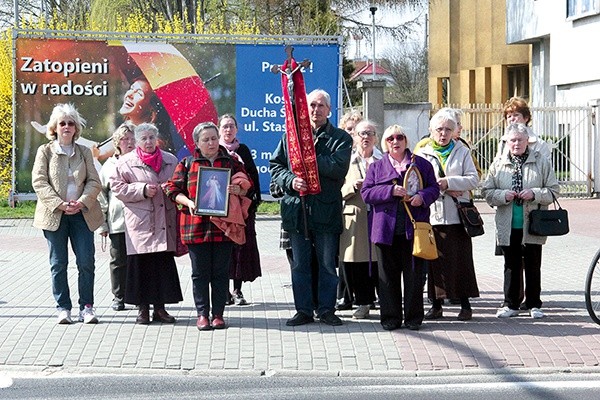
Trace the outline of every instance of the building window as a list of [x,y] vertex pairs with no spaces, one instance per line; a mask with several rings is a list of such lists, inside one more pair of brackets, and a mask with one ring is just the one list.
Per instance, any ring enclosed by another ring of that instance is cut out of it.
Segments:
[[600,13],[600,0],[567,0],[567,20],[573,20]]
[[449,104],[449,89],[450,81],[448,77],[438,78],[438,104]]
[[519,65],[517,66],[511,66],[507,67],[507,93],[509,98],[514,96],[521,97],[525,99],[529,98],[529,65]]

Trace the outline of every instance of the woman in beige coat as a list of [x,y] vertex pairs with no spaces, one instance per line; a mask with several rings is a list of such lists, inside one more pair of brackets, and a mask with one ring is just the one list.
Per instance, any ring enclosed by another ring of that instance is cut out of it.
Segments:
[[495,313],[498,318],[512,317],[519,315],[521,281],[522,277],[521,268],[524,267],[526,284],[526,305],[532,318],[542,318],[544,315],[541,309],[541,263],[542,247],[547,237],[530,235],[528,231],[530,211],[539,207],[545,209],[553,200],[553,194],[558,196],[559,186],[549,158],[528,145],[528,127],[521,123],[509,124],[506,135],[508,150],[492,164],[483,186],[482,192],[489,205],[497,208],[495,219],[497,242],[503,251],[505,260],[504,273],[504,305]]
[[360,190],[366,174],[367,168],[382,157],[382,153],[375,147],[377,136],[375,123],[367,120],[363,120],[357,124],[352,134],[355,145],[348,172],[341,190],[344,203],[343,213],[344,229],[340,237],[340,267],[343,271],[339,275],[344,277],[346,288],[353,296],[357,309],[353,314],[354,319],[363,319],[369,317],[370,307],[375,301],[375,290],[378,278],[377,271],[376,255],[371,246],[368,231],[367,213],[368,209],[360,194]]
[[154,304],[153,320],[165,323],[174,323],[176,319],[165,311],[164,305],[168,303],[176,303],[182,300],[182,296],[179,279],[174,258],[176,247],[176,205],[166,197],[160,186],[171,177],[177,164],[177,160],[175,156],[158,148],[158,130],[153,124],[143,123],[135,128],[136,149],[120,157],[109,181],[114,195],[125,204],[125,233],[127,253],[127,272],[125,296],[125,303],[139,305],[139,310],[136,324],[150,324],[149,305]]
[[98,323],[93,307],[94,301],[95,250],[93,232],[103,223],[103,216],[97,198],[100,191],[100,182],[90,149],[75,143],[80,134],[85,121],[72,104],[58,104],[54,108],[47,126],[47,138],[52,141],[38,148],[32,172],[32,184],[37,197],[37,201],[33,225],[38,228],[42,229],[49,246],[53,294],[57,304],[59,324],[72,324],[71,313],[72,306],[67,275],[69,240],[75,254],[78,271],[79,307],[79,321],[86,323]]

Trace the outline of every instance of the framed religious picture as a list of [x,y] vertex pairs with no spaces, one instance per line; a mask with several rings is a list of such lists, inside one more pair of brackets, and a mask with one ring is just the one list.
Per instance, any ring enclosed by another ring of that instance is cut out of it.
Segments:
[[196,208],[193,213],[197,215],[216,216],[220,216],[224,217],[228,215],[229,194],[227,189],[230,181],[231,173],[231,169],[227,168],[200,167],[198,173],[196,199]]
[[405,174],[403,185],[407,192],[406,196],[404,198],[405,202],[409,200],[416,194],[423,188],[423,181],[420,172],[414,163],[411,163]]

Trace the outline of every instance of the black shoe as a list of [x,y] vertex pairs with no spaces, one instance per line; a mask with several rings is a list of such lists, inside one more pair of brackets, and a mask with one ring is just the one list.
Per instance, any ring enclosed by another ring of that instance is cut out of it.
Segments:
[[319,317],[320,321],[328,325],[333,326],[339,326],[343,324],[342,320],[337,316],[335,315],[334,311],[329,311],[324,313]]
[[393,330],[400,329],[401,327],[401,322],[396,320],[388,320],[381,322],[381,324],[384,330],[392,331]]
[[443,313],[442,308],[438,309],[432,307],[429,311],[425,314],[424,319],[432,320],[433,319],[438,319],[442,317],[443,315]]
[[125,309],[125,306],[123,301],[118,300],[114,300],[111,306],[111,308],[115,311],[121,311]]
[[176,318],[170,315],[164,308],[162,309],[156,309],[155,307],[155,309],[152,316],[153,321],[157,321],[163,323],[167,323],[171,324],[176,322]]
[[467,321],[472,319],[472,310],[462,309],[461,310],[458,315],[457,319],[460,321]]
[[337,310],[351,310],[353,306],[351,303],[347,303],[342,300],[337,302],[335,308]]
[[408,322],[410,323],[405,323],[406,328],[410,330],[416,331],[420,329],[420,324],[414,323]]
[[294,316],[286,321],[286,325],[289,326],[297,326],[306,324],[314,322],[314,321],[313,317],[305,314],[301,312],[297,312]]
[[[428,304],[433,304],[434,300],[435,299],[428,298],[427,301]],[[440,305],[444,305],[445,303],[445,299],[440,299]],[[460,302],[459,303],[460,305]]]

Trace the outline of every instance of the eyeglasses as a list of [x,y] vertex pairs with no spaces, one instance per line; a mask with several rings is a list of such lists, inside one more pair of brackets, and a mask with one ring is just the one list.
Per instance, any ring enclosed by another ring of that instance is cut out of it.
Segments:
[[386,141],[389,142],[393,142],[394,140],[401,141],[405,139],[406,137],[407,136],[400,134],[396,134],[398,135],[393,135],[386,138]]
[[357,132],[357,135],[361,137],[372,137],[376,135],[376,132],[371,130],[365,130],[367,131],[363,131]]
[[69,125],[67,126],[73,127],[71,126],[75,126],[75,122],[71,121],[60,121],[59,124],[59,126],[63,127]]

